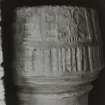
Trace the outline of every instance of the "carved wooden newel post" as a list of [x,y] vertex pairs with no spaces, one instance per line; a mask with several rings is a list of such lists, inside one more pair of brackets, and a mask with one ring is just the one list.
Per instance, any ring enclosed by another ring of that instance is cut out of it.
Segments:
[[58,6],[59,5],[53,6],[49,6],[45,5],[43,6],[19,7],[14,9],[14,21],[13,26],[14,34],[15,50],[14,63],[15,83],[18,88],[18,92],[17,92],[19,99],[20,105],[88,105],[88,93],[92,88],[91,82],[96,78],[98,73],[104,66],[104,62],[103,58],[101,42],[100,33],[96,12],[92,9],[80,7],[64,6],[66,5]]

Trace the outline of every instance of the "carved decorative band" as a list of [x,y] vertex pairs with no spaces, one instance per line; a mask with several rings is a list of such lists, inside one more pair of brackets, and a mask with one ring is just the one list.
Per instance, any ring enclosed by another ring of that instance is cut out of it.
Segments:
[[96,41],[96,43],[92,41],[88,40],[83,40],[81,41],[77,41],[69,43],[67,43],[63,42],[63,41],[58,43],[53,41],[52,42],[48,41],[23,41],[23,46],[31,47],[38,48],[46,48],[44,49],[49,48],[68,48],[72,47],[70,48],[79,47],[87,47],[85,46],[89,47],[94,46],[99,46],[103,44],[101,43],[97,43]]
[[[16,81],[15,84],[18,86],[26,87],[31,84],[32,87],[36,87],[36,88],[40,87],[41,88],[43,89],[45,87],[52,87],[51,89],[53,88],[54,89],[53,85],[54,86],[56,86],[55,88],[60,87],[58,89],[62,87],[62,88],[65,87],[64,90],[69,87],[69,89],[71,89],[70,87],[74,87],[79,85],[88,83],[96,79],[98,75],[99,72],[95,72],[91,73],[88,72],[88,73],[85,72],[80,74],[78,73],[74,73],[76,74],[70,73],[67,75],[53,75],[49,76],[51,75],[47,76],[49,75],[43,76],[38,76],[22,75],[22,74],[15,77]],[[40,86],[41,84],[41,87]]]
[[[14,68],[18,73],[26,75],[36,75],[34,76],[42,75],[40,76],[46,75],[50,76],[56,74],[58,75],[65,74],[67,75],[70,71],[70,73],[74,72],[74,75],[77,72],[89,72],[96,71],[94,72],[101,70],[104,66],[104,62],[102,50],[101,46],[87,47],[68,48],[48,48],[44,49],[40,48],[24,47],[24,49],[22,50],[23,47],[21,45],[21,47],[16,49],[17,52],[20,51],[18,52],[20,53],[16,53],[16,60],[14,62]],[[23,65],[25,66],[22,66]]]
[[[41,95],[39,94],[46,95],[47,93],[51,95],[51,94],[55,95],[60,94],[62,97],[64,94],[65,98],[68,97],[73,97],[77,96],[75,97],[80,96],[84,94],[89,92],[93,87],[92,85],[88,84],[89,85],[79,86],[76,88],[68,87],[68,89],[66,89],[66,87],[62,87],[64,88],[65,88],[65,89],[61,91],[58,91],[62,88],[59,87],[55,88],[55,91],[54,89],[54,85],[51,90],[50,88],[52,87],[38,87],[35,89],[36,88],[33,88],[25,86],[27,88],[24,89],[23,87],[19,88],[19,96],[20,94],[22,95],[19,97],[21,97],[21,99],[25,100],[25,98],[23,98],[21,96],[27,96],[27,94],[32,93],[32,95],[36,94]],[[36,89],[38,90],[36,92]],[[40,89],[42,88],[43,90]],[[47,89],[44,89],[45,88]]]
[[[88,42],[92,41],[93,43],[96,42],[101,42],[99,26],[98,27],[97,15],[95,11],[91,9],[82,8],[82,7],[63,6],[42,6],[38,7],[28,7],[16,8],[14,12],[15,12],[14,27],[15,31],[16,43],[19,39],[19,42],[28,41],[49,41],[59,42],[74,43],[80,41],[86,41],[91,40]],[[18,34],[20,35],[17,35]]]

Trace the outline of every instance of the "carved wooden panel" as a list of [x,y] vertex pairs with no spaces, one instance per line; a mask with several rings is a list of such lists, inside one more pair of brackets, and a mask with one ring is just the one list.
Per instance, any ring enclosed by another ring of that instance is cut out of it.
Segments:
[[[64,6],[60,7],[58,6],[54,7],[50,6],[45,6],[47,7],[36,7],[28,8],[30,7],[24,8],[18,8],[16,11],[16,19],[14,22],[15,38],[16,48],[17,66],[19,67],[20,63],[20,68],[17,69],[19,70],[18,71],[26,73],[31,73],[35,72],[34,75],[38,75],[38,73],[42,73],[44,75],[44,72],[46,72],[45,74],[50,73],[59,73],[85,71],[92,71],[99,70],[103,67],[102,54],[102,48],[99,46],[101,45],[99,36],[99,32],[95,24],[97,24],[97,20],[95,23],[95,19],[94,17],[95,13],[93,10],[89,9],[74,7],[70,7]],[[22,71],[21,69],[22,66]]]

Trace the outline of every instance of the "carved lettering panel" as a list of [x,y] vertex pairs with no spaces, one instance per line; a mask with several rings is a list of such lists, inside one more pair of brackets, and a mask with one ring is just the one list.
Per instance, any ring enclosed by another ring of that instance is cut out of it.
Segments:
[[[24,35],[24,41],[25,40],[46,41],[53,41],[57,42],[64,41],[68,43],[73,42],[87,40],[87,41],[91,39],[92,41],[92,33],[89,33],[90,30],[88,29],[90,28],[92,23],[91,24],[87,23],[89,22],[89,20],[88,16],[91,12],[84,8],[73,7],[67,6],[63,6],[59,7],[59,6],[54,7],[50,6],[46,6],[46,8],[45,9],[43,5],[42,7],[37,7],[25,8],[25,7],[21,9],[22,8],[18,8],[16,11],[16,22],[17,24],[16,29],[16,33],[24,34],[19,37],[21,37]],[[95,14],[93,10],[92,12],[94,13]],[[96,21],[94,24],[97,23]],[[93,31],[92,28],[91,31]]]

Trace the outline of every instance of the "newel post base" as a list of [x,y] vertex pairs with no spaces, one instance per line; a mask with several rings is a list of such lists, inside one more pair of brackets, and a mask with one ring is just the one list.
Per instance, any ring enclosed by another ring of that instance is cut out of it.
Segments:
[[33,105],[88,105],[88,93],[90,89],[90,87],[88,87],[87,91],[86,89],[82,90],[76,92],[76,91],[71,92],[57,93],[51,94],[53,93],[47,93],[43,94],[39,93],[40,94],[28,93],[19,93],[19,100],[20,98],[19,103],[20,101],[19,105],[28,105],[26,104]]

